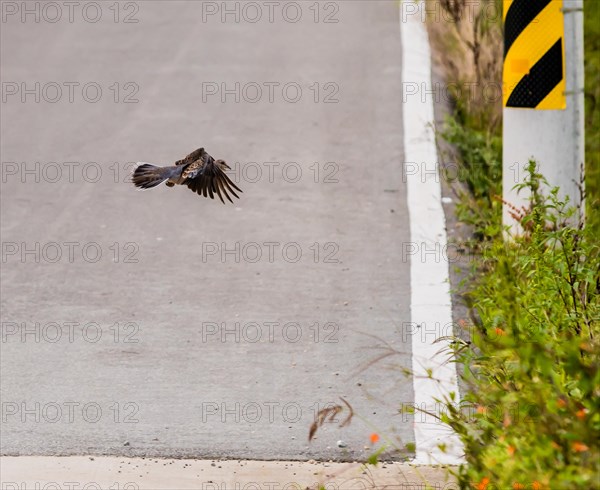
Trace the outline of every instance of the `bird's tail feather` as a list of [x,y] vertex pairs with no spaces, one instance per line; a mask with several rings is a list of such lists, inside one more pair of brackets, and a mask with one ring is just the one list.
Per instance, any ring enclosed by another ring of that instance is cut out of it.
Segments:
[[133,172],[132,181],[135,186],[142,189],[147,189],[155,187],[173,177],[181,170],[176,167],[160,167],[148,163],[140,162]]

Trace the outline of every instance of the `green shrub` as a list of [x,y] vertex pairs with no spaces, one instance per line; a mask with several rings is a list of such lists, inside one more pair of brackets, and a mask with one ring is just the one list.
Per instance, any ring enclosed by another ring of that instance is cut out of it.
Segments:
[[481,266],[484,270],[468,295],[468,303],[475,310],[477,321],[472,325],[471,342],[456,350],[457,361],[465,367],[462,377],[469,389],[463,398],[464,410],[456,410],[450,400],[444,420],[456,430],[465,445],[467,462],[458,475],[461,488],[472,489],[473,481],[482,488],[598,489],[600,469],[600,245],[588,227],[571,225],[579,212],[559,200],[555,189],[547,196],[540,194],[542,176],[535,173],[535,163],[530,161],[528,180],[522,185],[532,190],[531,207],[520,221],[526,233],[506,243],[499,235],[483,252]]
[[459,171],[452,165],[452,171],[447,173],[445,177],[448,182],[459,180],[465,187],[455,186],[455,190],[459,195],[456,211],[459,220],[473,226],[475,237],[481,240],[486,240],[498,235],[501,231],[502,209],[501,197],[502,193],[502,139],[500,135],[462,125],[453,118],[448,118],[443,129],[439,134],[442,138],[451,144],[453,148],[451,160],[458,163]]

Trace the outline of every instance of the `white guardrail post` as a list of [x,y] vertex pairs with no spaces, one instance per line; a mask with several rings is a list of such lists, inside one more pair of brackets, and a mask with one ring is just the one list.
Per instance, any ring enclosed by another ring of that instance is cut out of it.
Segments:
[[560,186],[560,197],[569,196],[572,204],[580,204],[579,184],[584,163],[584,131],[583,0],[504,0],[505,39],[503,89],[503,200],[503,223],[510,226],[511,233],[520,233],[520,229],[507,202],[519,208],[526,205],[528,195],[523,191],[517,195],[513,187],[527,177],[524,170],[530,158],[537,160],[539,172],[547,179],[550,186]]

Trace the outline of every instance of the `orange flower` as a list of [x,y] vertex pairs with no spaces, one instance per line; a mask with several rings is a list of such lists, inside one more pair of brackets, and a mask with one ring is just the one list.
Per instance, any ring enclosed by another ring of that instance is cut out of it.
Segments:
[[507,447],[507,451],[511,457],[512,456],[513,456],[515,452],[515,447],[514,447],[510,445]]
[[518,482],[514,482],[513,485],[513,489],[516,490],[524,490],[525,488],[526,487],[522,484]]
[[583,420],[586,416],[587,410],[585,409],[581,409],[576,412],[576,416],[581,420]]
[[498,327],[495,328],[495,332],[498,336],[502,336],[505,335],[505,331],[502,329]]
[[563,408],[566,407],[567,404],[565,400],[561,398],[559,398],[557,402],[557,404],[559,408]]
[[532,489],[535,490],[542,490],[542,485],[538,481],[534,481],[532,484]]
[[486,408],[484,406],[480,405],[478,405],[476,410],[478,414],[485,414],[486,412]]
[[583,443],[579,442],[574,442],[572,445],[573,450],[577,452],[584,452],[590,449],[589,448],[589,447]]
[[372,444],[376,444],[379,440],[380,438],[378,434],[374,433],[373,432],[370,436],[370,440]]
[[582,342],[581,344],[580,342],[579,348],[582,350],[590,352],[592,351],[592,348],[590,344],[586,342]]
[[487,487],[490,481],[491,480],[487,477],[484,477],[481,481],[477,486],[477,490],[486,490]]

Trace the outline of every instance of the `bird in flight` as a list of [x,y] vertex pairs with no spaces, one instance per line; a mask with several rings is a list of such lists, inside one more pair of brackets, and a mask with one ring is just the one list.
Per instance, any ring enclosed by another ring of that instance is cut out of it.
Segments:
[[239,199],[235,191],[243,192],[225,173],[225,169],[231,169],[224,160],[215,160],[203,148],[199,148],[181,160],[176,161],[174,166],[161,167],[140,161],[132,174],[132,181],[135,186],[141,189],[147,189],[155,187],[164,182],[168,187],[172,187],[176,184],[185,185],[194,192],[200,195],[214,199],[215,193],[224,204],[223,194],[233,204],[229,193]]

